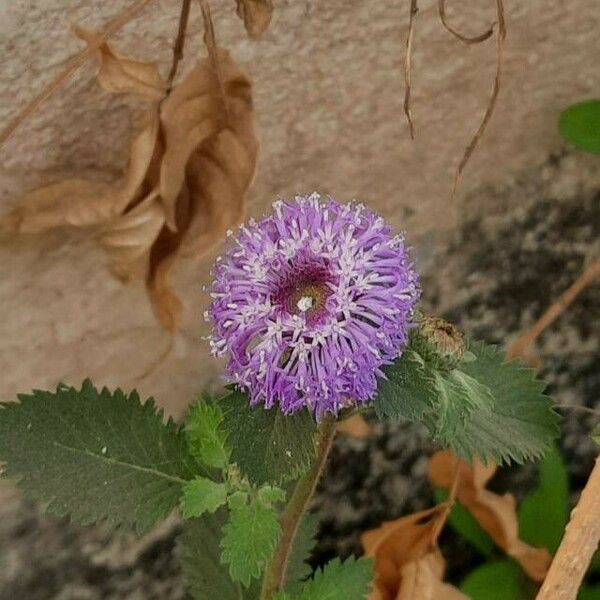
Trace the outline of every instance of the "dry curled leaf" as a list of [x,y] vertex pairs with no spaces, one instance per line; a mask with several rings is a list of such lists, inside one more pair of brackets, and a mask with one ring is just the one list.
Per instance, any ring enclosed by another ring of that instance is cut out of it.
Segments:
[[[524,543],[518,536],[518,523],[515,498],[510,494],[498,495],[484,488],[495,472],[497,467],[492,464],[484,465],[476,459],[472,466],[460,459],[458,487],[456,492],[458,500],[473,516],[499,547],[520,564],[529,577],[536,581],[543,581],[551,560],[549,552],[544,548],[537,548]],[[428,464],[428,476],[431,483],[436,486],[449,489],[452,484],[454,467],[457,459],[450,451],[440,451],[432,456]]]
[[434,541],[438,520],[445,515],[445,505],[440,505],[433,508],[418,512],[396,520],[384,523],[376,529],[365,532],[361,538],[366,555],[375,558],[375,587],[368,600],[436,600],[443,598],[450,600],[467,600],[465,596],[452,586],[443,582],[445,563]]
[[245,27],[250,37],[257,38],[266,30],[270,23],[273,11],[273,4],[272,0],[236,0],[237,6],[237,13],[244,22]]
[[78,26],[72,25],[73,33],[92,47],[97,47],[96,54],[100,66],[97,76],[98,83],[107,91],[115,93],[136,93],[158,102],[165,95],[166,85],[160,74],[156,64],[143,62],[127,58],[114,52],[106,41],[98,45],[98,41],[103,37],[101,33]]
[[[108,254],[110,270],[121,279],[144,278],[153,308],[159,322],[172,333],[178,330],[182,304],[168,284],[169,271],[179,254],[199,256],[220,241],[227,230],[244,218],[247,191],[254,177],[258,148],[254,127],[250,80],[225,50],[217,50],[212,35],[208,57],[188,74],[163,102],[153,104],[145,116],[140,131],[131,144],[129,162],[122,179],[114,184],[69,180],[34,190],[25,196],[19,206],[0,219],[0,230],[18,233],[34,233],[64,225],[80,227],[103,225],[95,235]],[[105,89],[115,92],[134,92],[155,100],[163,97],[165,86],[155,66],[116,55],[105,43],[99,46],[100,69],[97,78]],[[78,28],[76,33],[92,45],[97,45],[96,33]]]
[[150,250],[158,236],[165,222],[165,216],[163,208],[155,191],[129,211],[109,222],[98,235],[97,240],[107,253],[109,260],[109,267],[115,276],[124,280],[144,278],[147,272]]

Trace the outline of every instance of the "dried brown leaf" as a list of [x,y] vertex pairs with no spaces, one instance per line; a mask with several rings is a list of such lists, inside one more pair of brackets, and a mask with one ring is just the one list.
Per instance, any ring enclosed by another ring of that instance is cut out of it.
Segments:
[[445,516],[445,505],[440,505],[430,509],[424,510],[393,521],[383,523],[379,528],[363,533],[361,539],[366,555],[375,559],[375,570],[376,576],[374,589],[368,600],[435,600],[442,598],[461,600],[466,598],[451,586],[443,583],[444,561],[433,540],[438,526],[438,520]]
[[99,44],[103,34],[75,25],[72,28],[75,34],[92,48],[96,48],[96,56],[100,66],[97,76],[98,83],[107,91],[115,93],[136,93],[156,101],[162,100],[167,86],[160,74],[156,63],[148,63],[127,58],[114,52],[106,41]]
[[112,200],[114,190],[112,186],[108,184],[75,179],[71,179],[38,188],[26,194],[21,200],[19,205],[0,219],[0,230],[12,233],[39,233],[56,227],[67,226],[84,227],[99,224],[118,213]]
[[0,230],[15,233],[37,233],[60,226],[87,227],[103,223],[122,213],[138,196],[152,160],[157,139],[158,119],[155,111],[151,111],[144,127],[131,144],[129,162],[122,181],[112,184],[73,179],[55,183],[32,190],[22,197],[17,207],[0,219]]
[[445,569],[445,562],[439,550],[435,550],[417,560],[407,563],[401,570],[402,584],[395,600],[469,600],[469,597],[453,586],[444,582],[443,578]]
[[[545,548],[537,548],[524,543],[518,536],[518,523],[515,498],[510,494],[498,495],[484,488],[495,472],[497,467],[492,464],[484,465],[476,459],[472,466],[460,459],[458,487],[456,491],[457,497],[461,504],[467,508],[482,527],[505,553],[518,561],[529,577],[536,581],[543,581],[552,557]],[[428,476],[431,483],[436,486],[449,489],[453,482],[453,474],[457,458],[449,451],[441,451],[432,456],[428,464]]]
[[245,27],[250,37],[257,38],[266,30],[270,23],[273,11],[273,4],[272,0],[236,0],[237,6],[237,13],[244,22]]
[[139,204],[129,211],[108,223],[97,236],[98,242],[108,254],[110,268],[114,275],[121,279],[143,278],[146,274],[150,250],[163,227],[165,220],[164,210],[158,198],[157,192],[153,192]]

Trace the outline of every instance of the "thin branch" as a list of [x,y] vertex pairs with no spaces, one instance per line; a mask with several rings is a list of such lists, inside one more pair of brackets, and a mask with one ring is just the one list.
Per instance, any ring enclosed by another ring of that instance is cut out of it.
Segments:
[[503,0],[496,0],[496,7],[498,26],[498,30],[496,38],[497,42],[496,46],[497,48],[496,69],[493,87],[486,109],[484,116],[479,126],[465,150],[455,173],[451,197],[453,201],[459,181],[463,171],[480,140],[494,111],[499,93],[504,56],[504,49],[506,34],[506,26]]
[[494,24],[491,25],[486,31],[479,35],[471,37],[464,35],[450,25],[446,13],[446,0],[438,0],[438,10],[440,19],[445,29],[464,43],[469,44],[475,44],[480,43],[488,39],[493,34],[494,28]]
[[214,73],[217,81],[224,105],[227,117],[229,117],[229,113],[227,97],[222,76],[218,54],[218,50],[210,8],[210,6],[207,0],[198,0],[200,5],[204,24],[204,34],[203,38],[206,49],[207,49]]
[[554,404],[553,407],[563,410],[568,410],[584,412],[595,416],[600,418],[600,411],[589,407],[580,405],[558,404]]
[[597,549],[600,541],[600,457],[598,457],[593,470],[579,500],[578,504],[572,512],[570,521],[566,528],[563,538],[536,600],[575,600],[580,586],[593,556]]
[[319,428],[317,443],[317,458],[310,471],[299,480],[293,493],[281,517],[282,534],[274,555],[268,565],[264,576],[263,585],[260,597],[261,600],[271,600],[275,594],[285,583],[290,556],[302,519],[309,506],[319,481],[323,473],[332,445],[336,430],[335,420],[331,416],[323,418]]
[[86,49],[71,58],[61,72],[49,83],[45,86],[39,94],[14,117],[0,134],[0,149],[9,140],[14,133],[45,101],[65,84],[72,74],[92,58],[97,50],[107,39],[113,35],[142,12],[146,5],[155,0],[139,0],[111,20],[94,41],[89,43]]
[[436,546],[440,535],[445,525],[449,515],[455,503],[460,480],[461,460],[456,456],[454,456],[454,470],[452,482],[447,499],[444,502],[441,506],[442,508],[440,514],[436,516],[436,522],[431,535],[431,545]]
[[411,139],[415,140],[415,133],[411,110],[411,76],[412,54],[412,44],[414,35],[415,19],[418,12],[417,0],[411,0],[408,31],[406,45],[406,49],[404,66],[405,86],[404,110],[409,126]]
[[590,285],[596,278],[600,277],[600,259],[596,259],[588,269],[581,275],[576,280],[546,311],[533,325],[514,342],[509,347],[506,354],[508,359],[526,356],[530,348],[542,332],[554,322],[577,297],[580,293]]
[[183,59],[183,54],[191,4],[191,0],[182,0],[181,12],[179,20],[177,36],[173,48],[173,57],[170,71],[167,80],[167,96],[172,88],[173,82],[178,70],[179,62]]

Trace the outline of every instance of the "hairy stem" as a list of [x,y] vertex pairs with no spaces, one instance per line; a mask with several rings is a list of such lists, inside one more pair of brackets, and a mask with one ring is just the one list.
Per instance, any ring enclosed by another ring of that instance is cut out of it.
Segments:
[[336,424],[333,417],[327,416],[322,421],[318,430],[316,443],[317,447],[317,457],[310,471],[299,480],[291,497],[281,516],[282,535],[273,557],[267,567],[264,577],[260,600],[271,600],[275,594],[285,583],[288,565],[294,542],[302,519],[309,506],[318,483],[323,473],[336,431]]
[[563,538],[536,600],[575,600],[580,586],[593,556],[597,549],[600,539],[600,457],[597,457],[595,466],[576,506],[572,512],[570,521],[566,528]]

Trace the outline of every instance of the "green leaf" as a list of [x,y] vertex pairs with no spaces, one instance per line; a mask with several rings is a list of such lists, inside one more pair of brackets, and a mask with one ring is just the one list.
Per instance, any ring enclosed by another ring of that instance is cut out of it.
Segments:
[[191,519],[183,522],[183,530],[177,541],[178,553],[180,557],[184,578],[191,594],[197,600],[217,599],[222,600],[239,600],[243,598],[240,584],[232,581],[225,566],[220,563],[220,549],[221,529],[226,517],[226,511],[218,511],[215,515],[206,515],[200,519]]
[[223,415],[219,405],[211,404],[209,399],[205,396],[200,396],[196,403],[191,406],[186,420],[185,429],[190,451],[198,460],[209,466],[217,468],[223,468],[228,464],[229,454],[226,448],[226,434],[222,427]]
[[532,600],[535,596],[535,587],[527,579],[518,565],[509,559],[495,562],[486,563],[472,571],[462,582],[460,590],[472,600]]
[[[487,533],[473,517],[469,511],[457,500],[453,506],[448,519],[448,523],[459,535],[470,543],[484,556],[488,558],[494,554],[495,544]],[[445,489],[434,489],[434,496],[437,503],[441,503],[449,496]]]
[[90,381],[84,381],[81,391],[60,384],[56,392],[33,391],[32,395],[19,395],[20,403],[0,403],[0,460],[4,462],[6,475],[15,478],[27,496],[48,503],[48,512],[60,515],[70,515],[73,521],[83,524],[104,520],[108,525],[134,527],[139,534],[145,532],[171,512],[179,503],[183,484],[197,473],[200,467],[188,453],[183,431],[171,420],[164,424],[162,412],[157,410],[152,399],[141,404],[136,391],[126,396],[120,389],[112,393],[105,389],[98,393]]
[[460,370],[491,391],[493,401],[491,406],[482,404],[470,412],[464,422],[452,428],[454,437],[450,437],[443,431],[439,432],[439,438],[443,440],[461,457],[469,459],[475,456],[498,463],[513,461],[519,463],[540,457],[558,434],[558,416],[552,409],[552,402],[543,392],[546,385],[535,378],[534,372],[516,361],[504,362],[503,354],[494,347],[477,342],[470,345],[469,349],[478,360],[460,364]]
[[200,477],[196,477],[195,479],[188,482],[183,486],[182,509],[182,513],[184,518],[198,517],[207,512],[212,514],[220,507],[226,503],[227,497],[227,488],[226,484],[214,482],[208,479]]
[[301,521],[296,538],[293,545],[291,554],[289,558],[284,586],[287,591],[293,594],[299,592],[302,586],[302,582],[311,575],[312,569],[306,561],[309,557],[315,545],[316,537],[318,532],[319,520],[315,514],[308,513]]
[[592,432],[590,434],[593,441],[598,445],[600,445],[600,426],[596,426]]
[[312,417],[306,409],[292,415],[284,415],[277,407],[269,410],[262,407],[251,407],[247,396],[238,391],[234,391],[220,401],[224,416],[223,426],[227,432],[227,442],[231,449],[231,461],[237,464],[242,474],[248,477],[251,483],[258,485],[269,482],[279,483],[296,478],[308,469],[315,455],[314,438],[316,426]]
[[252,497],[244,492],[236,492],[229,497],[230,519],[223,528],[223,537],[221,542],[222,552],[221,561],[229,566],[229,572],[232,579],[243,583],[247,588],[250,584],[251,580],[260,576],[273,553],[279,540],[281,532],[277,511],[271,506],[263,503],[257,495]]
[[434,373],[435,387],[437,397],[433,409],[426,420],[430,425],[434,439],[443,445],[452,447],[458,436],[462,436],[466,424],[474,411],[489,411],[494,399],[491,391],[484,385],[461,371],[455,369],[447,373],[437,371]]
[[558,449],[554,446],[545,455],[539,466],[539,484],[536,490],[525,498],[519,508],[519,537],[524,541],[532,545],[546,547],[552,554],[556,551],[562,538],[568,517],[568,477],[564,463]]
[[388,379],[380,379],[378,384],[377,395],[373,403],[377,416],[381,419],[387,418],[393,420],[406,419],[410,421],[418,421],[422,419],[424,413],[431,405],[435,398],[434,375],[432,369],[425,364],[419,355],[411,350],[406,350],[394,363],[382,369]]
[[306,582],[296,600],[364,600],[371,591],[374,576],[372,560],[362,558],[358,559],[350,558],[343,563],[337,558],[328,563],[323,570],[317,571],[313,579]]
[[590,100],[573,105],[566,109],[561,115],[559,121],[559,130],[562,137],[580,149],[600,155],[600,100]]

